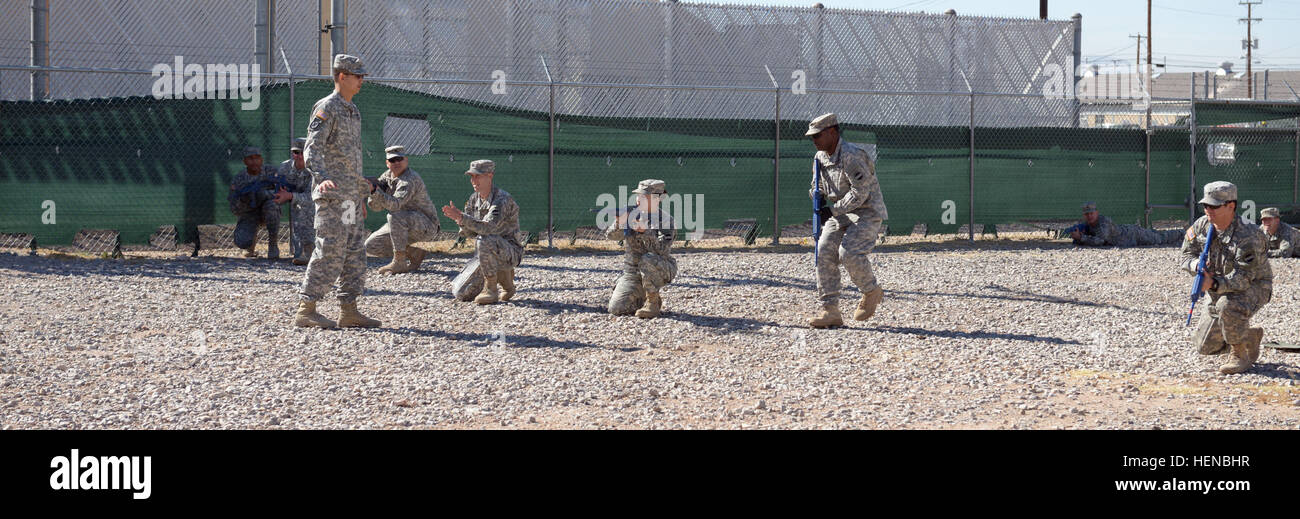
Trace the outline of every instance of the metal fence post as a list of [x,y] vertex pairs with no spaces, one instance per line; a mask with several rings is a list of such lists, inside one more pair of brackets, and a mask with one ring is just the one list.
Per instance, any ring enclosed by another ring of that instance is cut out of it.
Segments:
[[1189,225],[1196,220],[1196,178],[1195,180],[1196,166],[1197,128],[1195,99],[1194,92],[1195,82],[1192,80],[1192,94],[1190,100],[1190,113],[1189,120],[1190,130],[1189,139],[1190,145],[1189,196],[1188,200],[1189,216]]
[[1148,128],[1144,131],[1146,144],[1145,173],[1144,209],[1143,216],[1144,226],[1149,228],[1151,226],[1150,219],[1151,208],[1150,189],[1151,153],[1152,136],[1154,132],[1149,126],[1149,120],[1150,116],[1148,112]]
[[969,120],[969,223],[968,221],[969,240],[974,242],[975,210],[975,93],[970,93]]
[[781,92],[779,88],[775,88],[775,95],[774,147],[773,193],[773,216],[772,220],[773,230],[771,245],[779,245],[781,229],[779,221],[779,182],[780,160],[780,141],[781,125],[780,104]]

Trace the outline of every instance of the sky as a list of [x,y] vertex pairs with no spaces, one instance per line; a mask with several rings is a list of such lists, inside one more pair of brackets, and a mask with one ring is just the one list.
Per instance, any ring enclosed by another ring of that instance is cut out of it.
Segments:
[[[1246,17],[1246,7],[1235,0],[1154,0],[1152,10],[1153,54],[1155,63],[1167,63],[1169,73],[1213,70],[1223,61],[1234,62],[1234,70],[1245,70],[1246,60],[1242,42],[1246,37],[1246,24],[1237,20]],[[1136,59],[1135,39],[1128,36],[1147,33],[1147,3],[1139,0],[1049,0],[1049,19],[1068,20],[1075,12],[1083,15],[1083,61],[1090,63],[1127,65]],[[1253,24],[1252,35],[1260,44],[1253,54],[1256,69],[1300,69],[1300,0],[1265,0],[1253,8],[1252,17],[1263,19]],[[969,15],[1038,18],[1039,0],[820,0],[826,8],[877,10],[939,14],[954,8],[959,15]],[[810,6],[819,0],[706,0],[702,3],[783,6]],[[1142,51],[1145,63],[1146,43],[1144,39]]]

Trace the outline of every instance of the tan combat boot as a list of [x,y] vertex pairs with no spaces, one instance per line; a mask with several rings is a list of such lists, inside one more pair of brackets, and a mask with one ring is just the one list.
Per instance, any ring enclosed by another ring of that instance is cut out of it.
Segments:
[[1247,370],[1252,366],[1253,362],[1250,360],[1246,345],[1231,345],[1231,351],[1228,355],[1228,361],[1224,365],[1220,367],[1220,373],[1225,374],[1234,374],[1241,373]]
[[257,254],[254,246],[244,249],[244,253],[243,256],[246,258],[256,258]]
[[491,276],[484,276],[484,285],[482,291],[474,300],[475,303],[482,305],[497,303],[499,299],[497,287],[497,275]]
[[497,279],[502,291],[500,298],[501,301],[509,301],[516,291],[514,281],[514,268],[509,268],[498,273]]
[[854,316],[854,320],[864,321],[873,316],[877,307],[883,299],[883,291],[881,287],[877,287],[870,292],[864,294],[855,311]]
[[358,310],[355,302],[349,303],[340,302],[340,307],[341,311],[338,323],[339,327],[353,327],[372,328],[379,327],[382,323],[377,320],[369,318],[361,314]]
[[390,263],[383,266],[378,269],[378,272],[382,274],[392,274],[408,272],[410,269],[408,262],[407,256],[405,252],[395,252]]
[[336,323],[319,314],[316,309],[316,302],[300,301],[294,324],[298,327],[309,327],[332,328],[336,327]]
[[810,320],[809,325],[815,328],[826,328],[834,326],[843,326],[843,322],[840,310],[837,303],[824,304],[822,312],[817,317]]
[[1263,328],[1255,327],[1248,330],[1248,339],[1246,345],[1249,360],[1252,364],[1257,361],[1261,353],[1260,348],[1262,341],[1264,329]]
[[425,258],[428,252],[423,249],[411,246],[407,246],[406,254],[410,263],[410,270],[412,271],[417,270],[422,262]]
[[647,298],[644,306],[636,311],[635,314],[638,318],[647,319],[657,317],[661,314],[662,299],[658,292],[647,293]]

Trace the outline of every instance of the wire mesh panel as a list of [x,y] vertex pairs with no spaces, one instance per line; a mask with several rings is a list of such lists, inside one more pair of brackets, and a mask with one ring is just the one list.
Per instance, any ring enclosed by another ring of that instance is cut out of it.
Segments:
[[1200,128],[1197,133],[1197,152],[1196,182],[1199,190],[1209,182],[1222,180],[1237,184],[1240,213],[1258,224],[1258,211],[1266,207],[1295,203],[1297,181],[1295,163],[1296,134],[1294,129],[1238,128],[1227,127]]
[[[176,225],[185,241],[191,240],[196,224],[234,223],[226,202],[232,177],[244,168],[241,150],[249,145],[262,147],[266,166],[278,164],[277,158],[287,157],[288,92],[285,86],[258,88],[260,102],[256,110],[246,110],[241,99],[175,99],[140,96],[42,102],[0,101],[5,124],[0,125],[0,202],[7,210],[0,214],[0,230],[33,233],[41,243],[67,244],[81,228],[108,228],[121,231],[123,243],[144,243],[160,225]],[[120,74],[99,74],[111,80]],[[54,72],[54,81],[66,74]]]

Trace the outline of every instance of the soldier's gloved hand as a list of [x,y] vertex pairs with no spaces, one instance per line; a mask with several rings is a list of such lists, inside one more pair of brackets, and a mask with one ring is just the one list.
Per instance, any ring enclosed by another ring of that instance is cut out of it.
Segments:
[[276,193],[274,199],[275,203],[279,204],[283,204],[288,202],[293,199],[293,194],[287,191],[284,187],[280,187]]
[[833,213],[829,207],[823,205],[819,213],[819,217],[821,222],[826,222],[833,218]]

